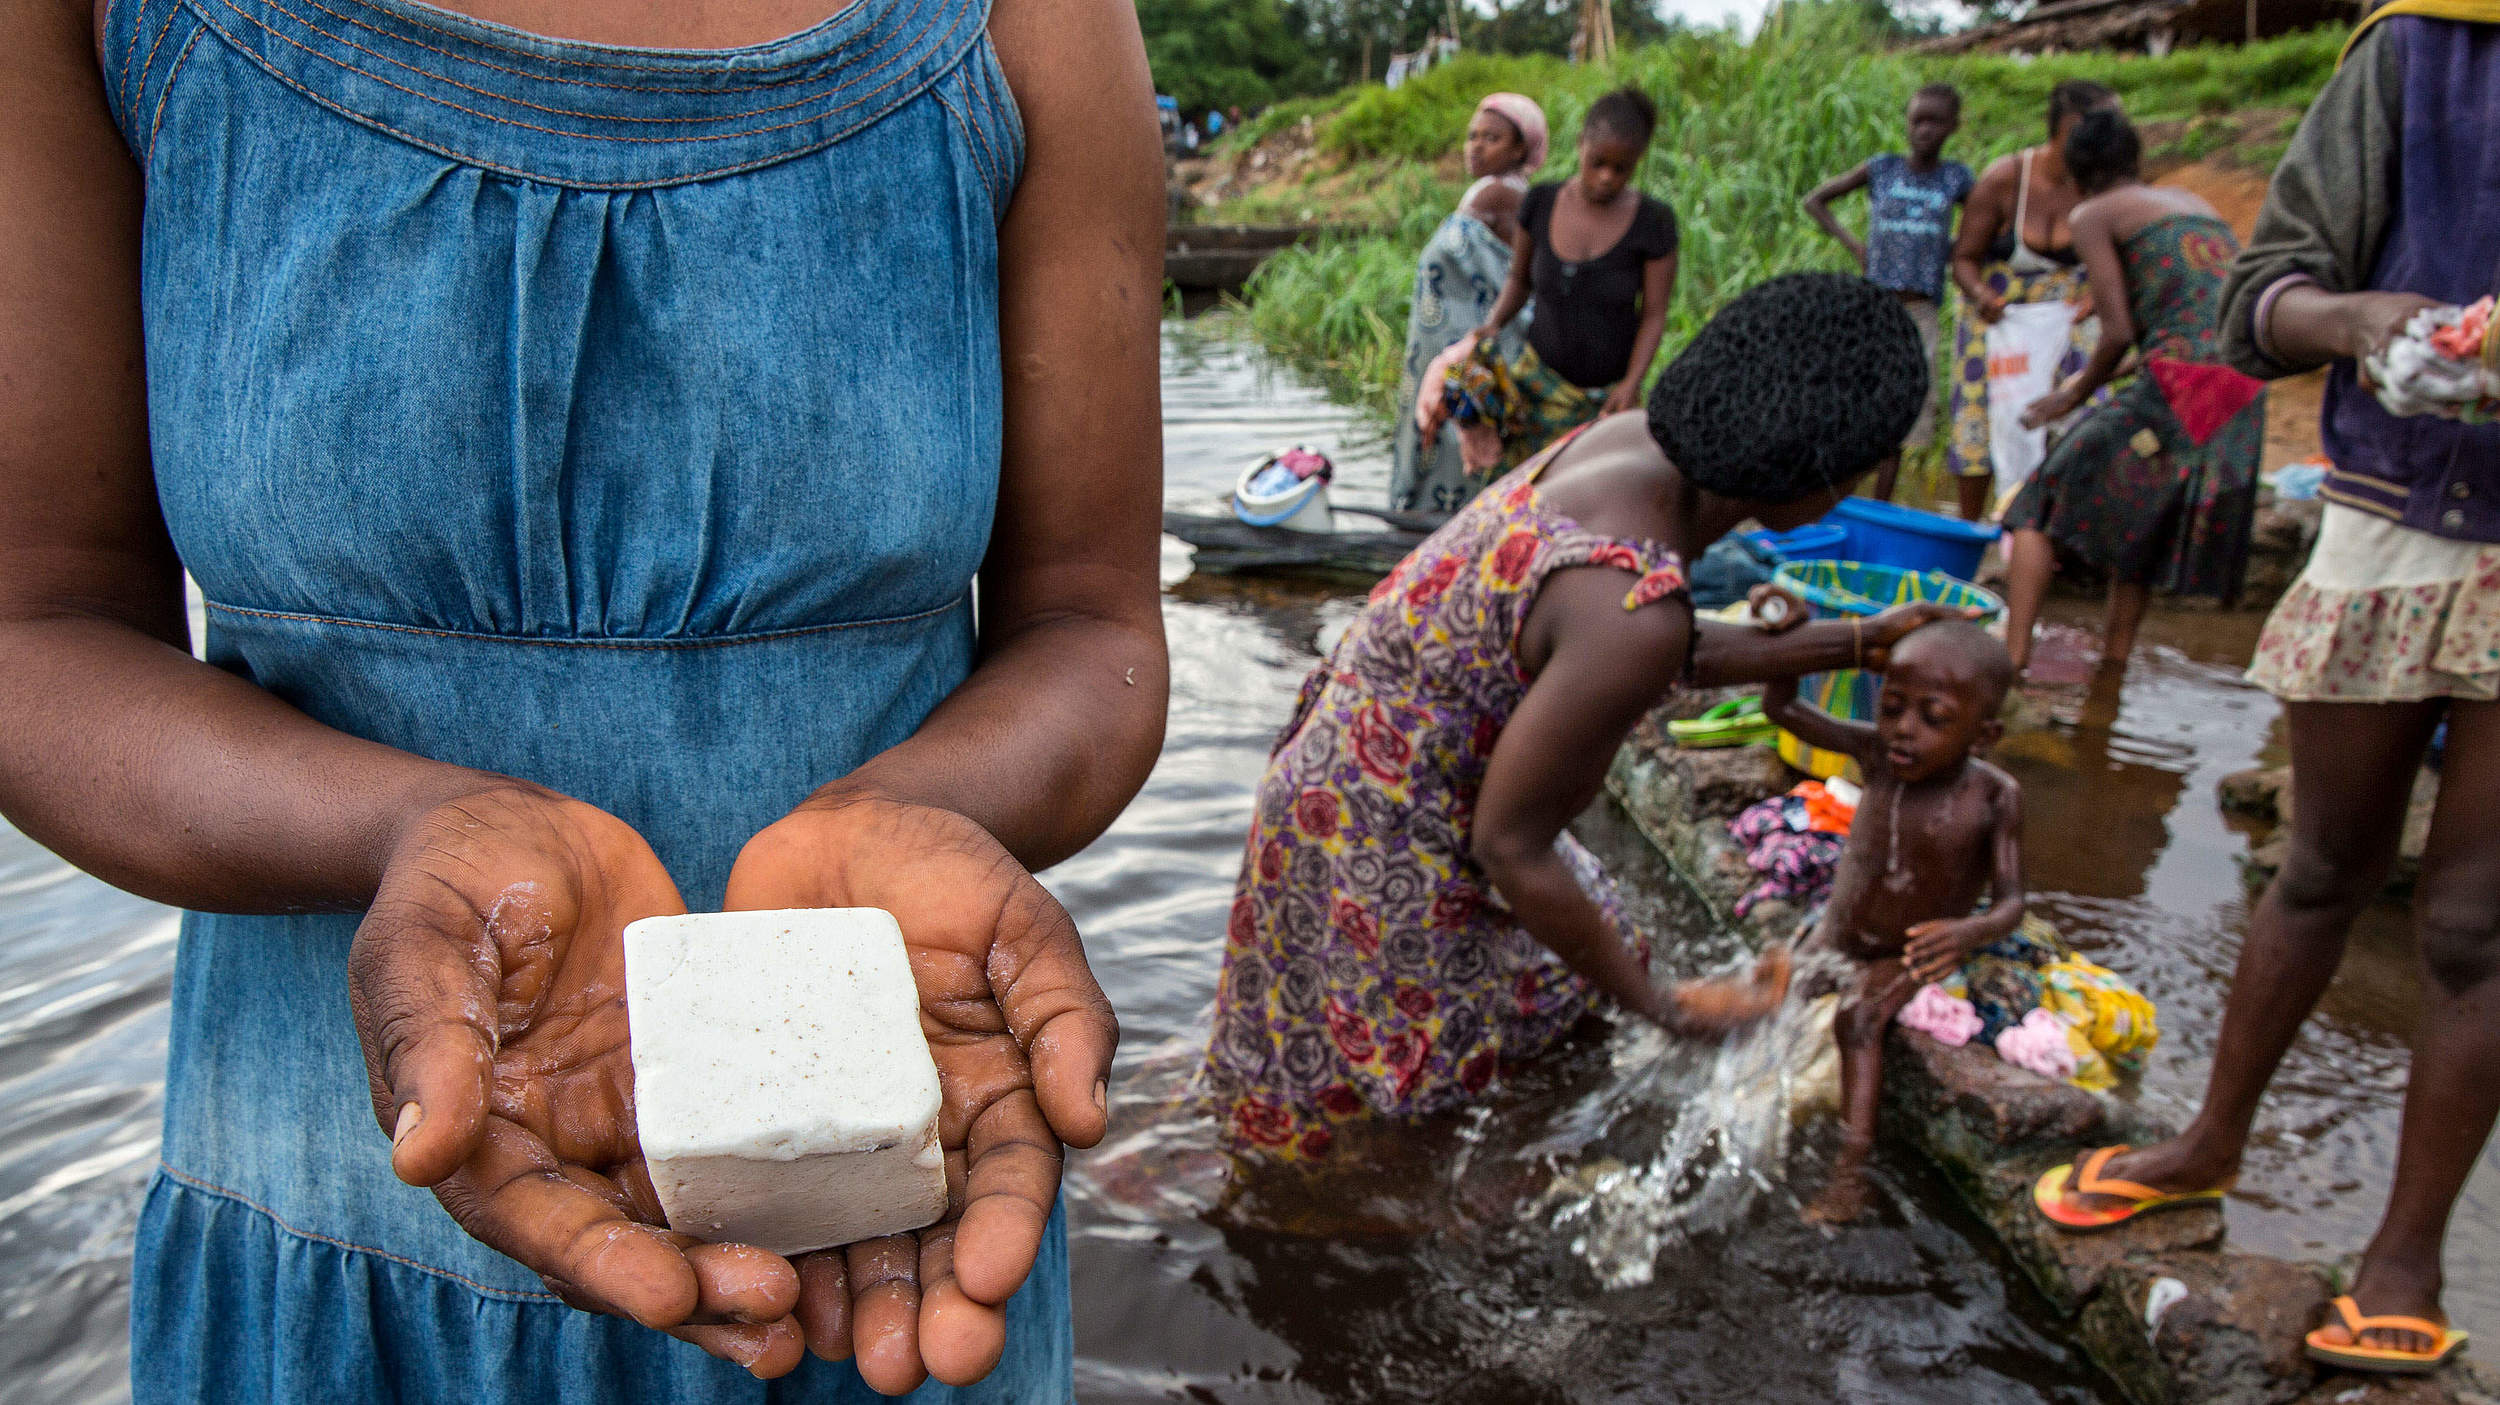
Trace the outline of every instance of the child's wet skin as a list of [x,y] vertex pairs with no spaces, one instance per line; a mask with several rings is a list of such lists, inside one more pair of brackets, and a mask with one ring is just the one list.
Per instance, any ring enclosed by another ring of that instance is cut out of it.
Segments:
[[[1843,995],[1833,1028],[1841,1047],[1846,1133],[1830,1184],[1806,1214],[1822,1222],[1846,1222],[1862,1212],[1866,1196],[1862,1165],[1872,1145],[1884,1030],[1921,985],[1948,977],[1969,952],[2007,935],[2022,920],[2019,789],[2010,776],[1973,754],[1998,738],[1997,716],[2012,674],[2002,646],[1969,622],[1951,622],[1915,631],[1892,651],[1873,725],[1836,719],[1797,700],[1793,682],[1766,690],[1766,711],[1812,744],[1855,757],[1867,781],[1816,940],[1864,964]],[[1985,913],[1973,914],[1984,894],[1992,899]]]

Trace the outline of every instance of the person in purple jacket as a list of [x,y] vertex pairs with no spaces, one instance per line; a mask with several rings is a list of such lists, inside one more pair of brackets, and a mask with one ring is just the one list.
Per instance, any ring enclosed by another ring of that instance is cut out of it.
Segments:
[[2352,921],[2389,875],[2415,777],[2437,726],[2449,725],[2441,788],[2413,901],[2424,994],[2389,1205],[2348,1292],[2306,1341],[2310,1356],[2343,1368],[2406,1373],[2434,1370],[2465,1344],[2440,1310],[2447,1218],[2500,1112],[2500,425],[2390,415],[2355,369],[2426,306],[2469,303],[2494,290],[2500,264],[2500,8],[2485,0],[2399,0],[2370,17],[2302,126],[2223,293],[2224,355],[2244,372],[2272,379],[2331,364],[2323,412],[2327,504],[2314,556],[2266,624],[2249,677],[2285,702],[2293,768],[2293,847],[2256,909],[2237,965],[2203,1108],[2181,1136],[2144,1149],[2105,1148],[2043,1177],[2034,1199],[2047,1218],[2070,1230],[2100,1229],[2153,1209],[2217,1201],[2234,1181],[2257,1106],[2277,1066],[2337,970]]

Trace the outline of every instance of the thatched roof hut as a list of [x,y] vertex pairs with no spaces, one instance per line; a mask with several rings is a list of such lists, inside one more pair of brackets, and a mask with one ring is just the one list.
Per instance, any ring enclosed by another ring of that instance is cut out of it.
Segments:
[[1920,52],[1947,54],[1965,52],[2041,53],[2098,49],[2162,54],[2181,44],[2246,42],[2325,24],[2352,24],[2363,11],[2354,0],[2059,0],[2036,6],[2018,18],[1935,38],[1913,46]]

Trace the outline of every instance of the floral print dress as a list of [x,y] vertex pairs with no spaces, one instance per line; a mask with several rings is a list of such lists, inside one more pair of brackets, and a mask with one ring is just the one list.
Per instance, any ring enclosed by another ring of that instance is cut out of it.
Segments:
[[[1683,563],[1662,545],[1600,537],[1549,509],[1534,490],[1537,476],[1568,438],[1490,487],[1415,550],[1380,586],[1329,657],[1309,676],[1261,783],[1230,917],[1206,1074],[1234,1146],[1290,1159],[1325,1157],[1339,1122],[1366,1115],[1419,1115],[1458,1107],[1487,1089],[1503,1065],[1541,1053],[1589,1011],[1596,992],[1520,926],[1469,852],[1474,803],[1499,734],[1531,683],[1515,653],[1518,633],[1545,577],[1564,568],[1597,566],[1626,572],[1626,610],[1683,597]],[[1595,861],[1567,833],[1556,842],[1619,932],[1622,912]]]

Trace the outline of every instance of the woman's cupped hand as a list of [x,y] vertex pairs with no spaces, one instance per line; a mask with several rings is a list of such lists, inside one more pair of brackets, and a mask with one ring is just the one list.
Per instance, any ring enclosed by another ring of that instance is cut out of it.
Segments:
[[431,810],[401,840],[350,953],[350,994],[376,1108],[401,1179],[430,1188],[465,1231],[534,1271],[567,1303],[660,1328],[769,1379],[795,1370],[805,1349],[831,1360],[853,1355],[870,1386],[900,1394],[930,1375],[958,1384],[985,1376],[1004,1350],[1003,1305],[1031,1268],[1058,1187],[1062,1144],[1091,1145],[1106,1131],[1102,1092],[1118,1030],[1065,911],[978,825],[950,812],[869,797],[806,806],[751,839],[732,870],[728,907],[882,906],[903,928],[941,1081],[950,1202],[945,1219],[916,1233],[787,1260],[751,1246],[706,1243],[666,1227],[636,1139],[621,933],[631,920],[685,911],[674,884],[646,842],[621,820],[585,803],[513,781]]

